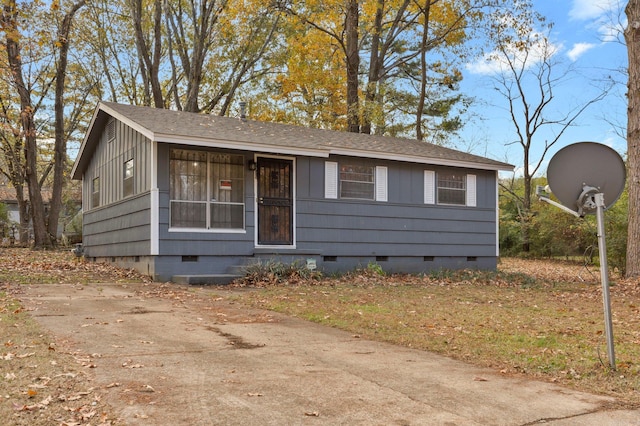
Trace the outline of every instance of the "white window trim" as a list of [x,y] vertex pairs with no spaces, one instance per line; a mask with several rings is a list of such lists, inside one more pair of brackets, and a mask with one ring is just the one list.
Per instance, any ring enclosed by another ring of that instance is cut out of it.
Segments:
[[[459,204],[455,204],[437,203],[437,179],[436,172],[432,170],[424,170],[424,204],[436,205],[463,206]],[[474,174],[466,174],[465,185],[465,202],[464,206],[469,207],[477,207],[477,176]]]
[[[324,186],[325,191],[324,195],[325,199],[339,199],[339,162],[325,161],[325,175],[324,179],[325,187]],[[374,184],[374,199],[369,201],[388,202],[388,167],[384,166],[374,166],[374,175],[375,179]],[[361,199],[348,198],[344,198],[350,200],[359,200]]]
[[[246,213],[247,209],[246,202],[242,203],[217,203],[220,204],[226,204],[243,205],[243,212],[242,216],[243,224],[243,228],[215,228],[207,227],[203,228],[187,227],[181,227],[171,226],[172,221],[171,216],[171,207],[169,209],[169,232],[191,232],[214,233],[246,233]],[[207,155],[206,166],[207,195],[211,194],[211,170],[210,166],[211,162],[211,157],[217,153],[217,151],[205,151]],[[210,225],[210,205],[216,203],[212,203],[207,196],[207,200],[201,201],[175,200],[169,199],[169,205],[171,206],[171,202],[174,201],[192,203],[199,203],[206,204],[206,223]],[[247,176],[246,171],[243,180],[243,185],[246,185]]]

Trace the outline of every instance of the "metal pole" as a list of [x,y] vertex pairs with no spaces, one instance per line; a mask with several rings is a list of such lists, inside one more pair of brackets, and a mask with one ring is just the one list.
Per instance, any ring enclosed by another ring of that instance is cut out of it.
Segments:
[[607,341],[608,357],[612,371],[616,369],[613,335],[612,318],[610,306],[609,279],[605,237],[604,216],[604,194],[598,193],[594,195],[596,205],[597,227],[601,280],[603,294],[603,298],[605,321],[605,328]]

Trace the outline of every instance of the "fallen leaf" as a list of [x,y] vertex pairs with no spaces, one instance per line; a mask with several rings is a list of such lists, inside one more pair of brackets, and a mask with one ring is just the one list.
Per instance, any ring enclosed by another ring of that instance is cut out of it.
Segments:
[[488,379],[481,377],[477,376],[472,380],[477,381],[482,381],[480,382],[488,381]]
[[141,389],[142,392],[155,392],[155,390],[152,386],[148,385],[143,385]]

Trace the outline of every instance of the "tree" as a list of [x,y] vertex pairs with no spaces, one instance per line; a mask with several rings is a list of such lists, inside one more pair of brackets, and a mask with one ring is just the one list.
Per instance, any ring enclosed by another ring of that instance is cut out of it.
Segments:
[[[38,105],[32,102],[32,87],[25,78],[24,74],[20,24],[23,20],[15,0],[6,0],[4,5],[1,23],[5,36],[5,45],[11,81],[18,95],[20,104],[20,119],[22,130],[21,136],[24,140],[24,150],[26,159],[24,176],[28,187],[34,235],[34,247],[47,247],[53,245],[47,233],[43,199],[38,183],[37,164],[37,132],[35,118]],[[39,77],[46,77],[43,73]]]
[[360,131],[360,86],[359,82],[360,50],[359,28],[360,24],[360,5],[358,0],[333,0],[329,2],[322,2],[310,1],[294,5],[291,1],[282,0],[277,2],[278,9],[297,19],[309,27],[331,38],[339,47],[344,59],[344,72],[346,85],[345,94],[347,117],[347,130],[356,133]]
[[[140,73],[143,80],[144,105],[151,105],[153,98],[153,105],[157,108],[165,108],[165,102],[160,80],[160,65],[162,49],[162,18],[163,12],[161,0],[153,0],[153,12],[152,31],[147,32],[143,28],[143,0],[128,0],[131,13],[132,21],[138,56]],[[148,33],[154,38],[150,41],[147,41]],[[148,92],[151,88],[151,94]],[[148,45],[151,44],[152,48]]]
[[[506,109],[514,126],[516,141],[509,143],[520,146],[523,154],[523,165],[524,189],[520,219],[522,236],[522,250],[527,253],[530,249],[530,235],[532,188],[532,179],[542,166],[548,152],[589,106],[603,99],[608,92],[608,88],[598,89],[592,98],[581,104],[558,107],[558,112],[553,112],[556,104],[563,105],[566,100],[555,97],[555,92],[571,74],[571,68],[562,68],[562,64],[556,58],[556,49],[549,39],[552,25],[546,23],[544,18],[528,7],[523,8],[524,4],[518,4],[515,10],[496,13],[491,30],[495,35],[496,49],[488,58],[499,67],[499,72],[494,76],[495,88],[505,100],[507,105]],[[554,130],[550,137],[542,139],[542,135],[548,127]],[[532,157],[534,148],[540,149],[541,154],[536,158]],[[536,25],[542,27],[543,31],[535,30]]]
[[[168,40],[170,40],[179,60],[180,70],[173,68],[173,77],[184,72],[186,83],[184,101],[177,105],[178,109],[193,112],[200,112],[199,102],[200,88],[204,73],[204,64],[213,45],[216,34],[215,28],[227,5],[227,0],[205,0],[185,2],[178,0],[174,2],[166,2],[167,7],[165,12],[167,24]],[[172,61],[172,65],[175,67],[176,62]]]
[[[60,210],[62,187],[64,183],[64,170],[67,164],[66,137],[64,122],[64,92],[71,24],[76,11],[85,4],[83,0],[71,6],[69,12],[63,16],[58,29],[47,27],[48,23],[56,23],[61,7],[57,1],[45,6],[37,2],[18,3],[14,0],[3,1],[2,15],[0,21],[4,36],[2,44],[6,58],[8,80],[7,96],[3,101],[3,117],[7,120],[17,120],[21,125],[12,127],[13,148],[2,149],[9,158],[9,173],[20,200],[24,183],[28,189],[29,215],[22,217],[27,210],[21,207],[21,225],[27,224],[29,216],[32,222],[35,248],[47,248],[55,245],[58,218]],[[55,120],[54,131],[55,143],[50,165],[41,171],[38,164],[42,148],[37,140],[44,135],[48,137],[46,125],[38,126],[38,114],[43,116],[51,97],[50,89],[55,83],[54,108]],[[45,211],[41,188],[51,170],[54,174],[49,214]],[[24,154],[24,162],[16,156],[21,154],[15,147],[21,147]],[[12,112],[15,108],[11,99],[16,99],[18,112]],[[56,34],[57,38],[51,41],[51,34]],[[32,25],[37,22],[43,26]]]
[[627,167],[628,175],[627,179],[628,195],[628,225],[626,263],[626,277],[640,277],[640,0],[629,0],[625,9],[628,25],[624,34],[626,42],[628,55],[628,89],[627,94],[628,98],[627,139]]
[[[403,136],[414,135],[420,139],[442,140],[445,133],[450,134],[463,125],[457,114],[464,111],[466,98],[456,93],[462,73],[456,67],[464,61],[468,52],[463,47],[475,27],[480,26],[487,15],[483,10],[511,1],[427,0],[423,1],[401,0],[366,0],[357,2],[341,0],[295,2],[281,0],[277,2],[279,9],[306,26],[310,33],[316,32],[329,38],[330,53],[342,55],[342,67],[334,69],[334,75],[344,82],[343,90],[347,113],[347,129],[360,132]],[[326,61],[319,61],[316,73],[326,73]],[[296,74],[294,67],[287,67],[285,73]],[[338,117],[343,112],[340,107],[334,112]],[[336,119],[336,128],[342,128],[342,122]],[[357,63],[359,68],[358,75],[353,72]],[[357,32],[355,27],[356,17],[358,24]],[[426,137],[425,131],[432,133]]]
[[68,58],[72,25],[75,14],[86,4],[85,0],[72,4],[68,12],[64,15],[58,31],[58,38],[56,44],[58,48],[58,54],[55,72],[54,121],[54,135],[55,140],[54,149],[53,168],[54,172],[49,211],[47,218],[47,231],[54,244],[56,240],[58,223],[62,206],[62,193],[65,182],[64,172],[67,167],[67,149],[68,129],[65,125],[65,93],[67,78]]

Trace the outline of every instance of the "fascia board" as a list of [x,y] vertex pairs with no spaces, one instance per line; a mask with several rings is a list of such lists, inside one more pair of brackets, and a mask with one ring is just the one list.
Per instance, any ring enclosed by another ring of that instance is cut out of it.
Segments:
[[139,124],[106,105],[100,103],[100,109],[112,116],[149,139],[150,140],[154,140],[154,132],[147,128]]
[[500,170],[509,171],[513,171],[514,166],[508,165],[504,165],[485,164],[465,161],[427,157],[419,157],[397,154],[341,149],[332,147],[329,154],[368,158],[374,158],[379,159],[413,163],[435,165],[449,166],[483,170],[492,170],[496,171]]
[[81,144],[72,169],[71,174],[71,179],[79,180],[83,176],[76,176],[77,170],[80,164],[83,157],[84,152],[92,130],[99,113],[100,109],[99,107],[94,109],[94,112],[88,127],[90,131],[86,133]]
[[183,138],[173,135],[161,135],[155,134],[153,140],[162,143],[168,143],[204,147],[210,147],[232,149],[245,151],[305,156],[327,158],[329,155],[329,151],[325,149],[308,149],[296,147],[273,145],[255,144],[248,142],[233,141],[225,140],[211,139]]

